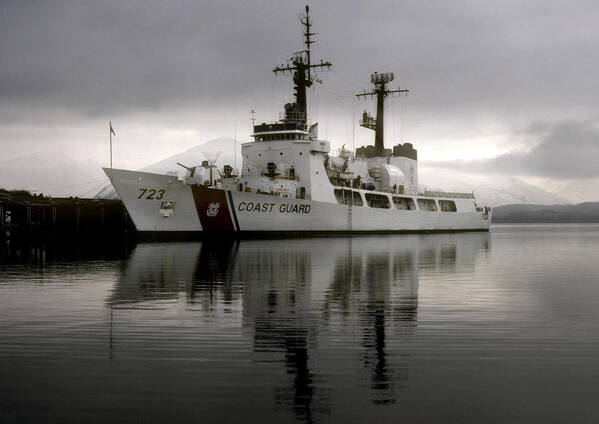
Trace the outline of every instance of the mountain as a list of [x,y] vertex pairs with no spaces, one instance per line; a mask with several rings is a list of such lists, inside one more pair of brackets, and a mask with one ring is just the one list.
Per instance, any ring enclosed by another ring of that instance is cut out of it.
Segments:
[[424,163],[419,168],[419,185],[430,190],[435,190],[455,192],[474,192],[478,203],[482,205],[496,206],[508,204],[559,204],[570,203],[568,199],[563,196],[526,182],[516,177],[500,175],[485,175],[449,170]]
[[[552,204],[569,203],[567,198],[526,182],[518,178],[509,176],[484,175],[461,172],[433,166],[425,162],[420,164],[420,185],[422,189],[464,192],[475,192],[478,204],[494,206],[517,203],[542,204]],[[141,169],[143,171],[159,173],[175,173],[181,177],[186,173],[185,169],[177,165],[177,161],[187,166],[199,165],[207,158],[206,153],[211,159],[217,152],[221,152],[216,163],[220,170],[226,164],[235,165],[233,152],[235,143],[234,139],[226,137],[221,137],[191,148],[181,153],[172,156]],[[111,185],[107,184],[95,196],[99,198],[116,198],[116,194]],[[240,154],[237,155],[237,167],[241,167],[242,161]],[[237,141],[237,150],[239,153],[241,141]]]
[[[207,159],[212,161],[216,158],[215,164],[220,170],[226,164],[239,168],[242,164],[241,155],[238,153],[237,160],[235,164],[235,139],[227,137],[221,137],[209,141],[201,145],[196,146],[140,169],[140,171],[150,172],[164,174],[171,173],[183,178],[187,170],[177,164],[178,162],[188,167],[201,165]],[[116,198],[118,197],[111,184],[107,183],[99,190],[94,197],[99,198]],[[240,152],[241,141],[237,140],[237,151]]]
[[517,204],[500,206],[493,209],[493,223],[599,223],[599,202],[587,202],[574,205],[539,205]]
[[573,203],[578,203],[588,201],[599,201],[599,178],[590,178],[588,179],[579,179],[568,184],[558,191],[557,194],[567,198]]
[[105,184],[107,179],[98,163],[91,161],[78,161],[61,152],[38,152],[0,162],[0,187],[8,189],[23,189],[56,197],[67,196],[75,196],[84,197],[96,192],[101,185]]
[[[187,166],[198,166],[207,159],[214,162],[214,158],[218,158],[215,162],[216,166],[220,169],[226,164],[233,166],[235,165],[235,159],[234,155],[235,147],[235,140],[227,137],[222,137],[208,141],[201,145],[193,147],[181,153],[172,156],[143,168],[142,171],[160,173],[175,172],[179,176],[184,176],[186,171],[185,169],[177,165],[177,161]],[[241,155],[238,153],[236,166],[241,167]],[[239,152],[241,143],[238,139],[237,144],[237,151]]]

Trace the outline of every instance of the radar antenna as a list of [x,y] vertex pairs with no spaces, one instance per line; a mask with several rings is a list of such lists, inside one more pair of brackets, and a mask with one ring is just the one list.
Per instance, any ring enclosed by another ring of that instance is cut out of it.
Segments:
[[[218,152],[211,151],[213,152],[202,152],[207,159],[208,160],[210,180],[209,181],[210,186],[213,186],[215,182],[214,181],[213,168],[216,168],[216,162],[222,151],[216,151]],[[217,171],[218,173],[218,168]],[[219,174],[220,176],[220,171]]]
[[222,152],[222,151],[213,151],[209,152],[202,152],[208,161],[210,167],[216,167],[216,162]]
[[309,13],[309,6],[304,7],[307,14],[300,16],[300,21],[304,28],[304,38],[305,50],[296,53],[287,64],[275,67],[272,71],[276,74],[288,72],[292,73],[293,78],[296,102],[285,106],[285,121],[294,121],[299,122],[305,125],[307,121],[307,111],[306,88],[312,86],[314,78],[312,74],[311,70],[317,68],[321,70],[329,70],[332,65],[329,61],[325,62],[322,59],[319,63],[311,64],[311,46],[315,41],[311,37],[318,34],[311,31],[312,22]]
[[374,91],[355,94],[357,98],[365,97],[363,98],[376,96],[377,100],[377,113],[376,118],[372,118],[365,110],[360,126],[370,129],[375,131],[375,156],[380,157],[384,156],[384,99],[390,94],[398,94],[400,97],[402,93],[407,93],[410,91],[406,89],[388,90],[386,84],[394,80],[394,73],[380,73],[374,72],[371,76],[371,82],[374,86]]

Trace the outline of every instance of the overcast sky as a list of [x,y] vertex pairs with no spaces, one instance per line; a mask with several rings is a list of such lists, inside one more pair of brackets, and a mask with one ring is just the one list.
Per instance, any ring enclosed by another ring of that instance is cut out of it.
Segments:
[[[599,32],[599,4],[595,1],[363,1],[329,0],[310,4],[318,42],[313,47],[313,58],[332,61],[332,71],[318,74],[324,83],[309,91],[311,118],[320,122],[320,134],[335,146],[372,143],[374,134],[353,124],[362,109],[375,110],[372,101],[356,101],[354,94],[369,88],[369,75],[375,71],[396,73],[392,86],[410,89],[409,97],[388,99],[385,144],[411,140],[419,150],[419,158],[452,168],[474,159],[473,170],[570,181],[598,176]],[[108,119],[115,127],[115,165],[135,169],[219,136],[234,136],[249,141],[251,108],[259,121],[275,120],[284,103],[291,100],[291,78],[273,76],[272,69],[303,47],[298,16],[306,3],[298,1],[22,1],[0,0],[0,143],[4,160],[34,152],[54,150],[82,160],[108,161]]]

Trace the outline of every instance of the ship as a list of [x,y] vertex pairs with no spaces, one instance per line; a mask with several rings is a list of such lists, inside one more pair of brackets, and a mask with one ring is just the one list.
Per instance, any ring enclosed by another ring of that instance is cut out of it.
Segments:
[[318,123],[309,121],[306,90],[319,80],[316,72],[329,70],[333,64],[327,61],[311,62],[311,47],[315,40],[308,5],[304,15],[300,17],[305,48],[293,54],[286,64],[274,67],[273,73],[292,75],[294,101],[286,104],[275,122],[253,124],[252,141],[241,144],[242,166],[238,172],[229,164],[218,170],[213,160],[207,160],[198,165],[178,164],[185,168],[185,177],[111,168],[104,170],[141,236],[218,236],[291,236],[489,231],[492,208],[477,205],[474,193],[464,193],[420,190],[418,183],[418,154],[413,145],[407,142],[385,149],[384,136],[384,102],[388,96],[407,94],[408,90],[389,88],[395,76],[389,72],[371,74],[372,88],[355,96],[376,99],[376,117],[364,111],[358,124],[374,132],[374,144],[351,150],[343,146],[336,155],[332,154],[330,141],[318,137]]

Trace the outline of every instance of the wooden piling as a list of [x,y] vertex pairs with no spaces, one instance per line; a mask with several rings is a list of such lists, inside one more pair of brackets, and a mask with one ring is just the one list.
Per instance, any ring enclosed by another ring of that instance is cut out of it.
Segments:
[[76,232],[79,233],[80,231],[81,212],[81,208],[78,206],[77,205],[76,212]]

